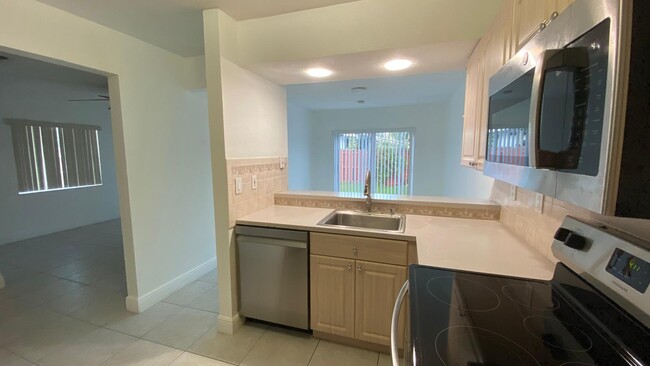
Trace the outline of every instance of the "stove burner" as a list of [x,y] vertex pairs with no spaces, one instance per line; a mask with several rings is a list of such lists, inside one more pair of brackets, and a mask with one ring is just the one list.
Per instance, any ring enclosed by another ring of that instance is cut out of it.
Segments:
[[459,277],[448,276],[431,278],[427,283],[427,290],[432,296],[441,302],[459,310],[478,312],[486,312],[494,310],[498,308],[501,301],[497,294],[489,288],[478,282]]
[[524,326],[534,337],[553,347],[567,351],[576,352],[584,352],[590,350],[593,344],[589,336],[581,330],[571,324],[549,317],[531,316],[524,319]]
[[559,303],[554,300],[552,294],[552,290],[550,286],[542,283],[529,282],[524,284],[511,284],[505,285],[502,289],[503,294],[509,299],[517,304],[538,310],[554,310],[559,308]]
[[[521,366],[535,365],[539,366],[537,360],[526,350],[511,340],[499,334],[482,328],[466,326],[455,326],[442,330],[436,337],[435,343],[437,355],[444,365],[474,365],[485,364]],[[474,347],[468,347],[462,345],[474,345]]]
[[569,362],[559,365],[562,366],[596,366],[596,365],[592,363],[578,362]]

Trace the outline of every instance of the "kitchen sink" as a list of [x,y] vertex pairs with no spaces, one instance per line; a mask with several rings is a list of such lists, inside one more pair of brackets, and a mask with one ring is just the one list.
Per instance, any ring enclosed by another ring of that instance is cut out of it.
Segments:
[[329,214],[317,223],[318,225],[339,227],[344,228],[351,228],[369,231],[388,232],[404,232],[406,221],[405,215],[395,214],[389,214],[371,213],[356,211],[340,211],[336,210]]

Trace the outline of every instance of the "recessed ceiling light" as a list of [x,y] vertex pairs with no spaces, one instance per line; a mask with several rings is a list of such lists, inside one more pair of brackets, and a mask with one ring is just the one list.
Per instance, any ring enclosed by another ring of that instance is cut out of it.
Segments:
[[413,64],[412,61],[405,59],[395,59],[385,63],[384,66],[385,69],[391,71],[396,71],[403,70],[408,68]]
[[333,74],[331,70],[323,68],[310,68],[305,71],[309,76],[318,78],[322,78],[327,77]]

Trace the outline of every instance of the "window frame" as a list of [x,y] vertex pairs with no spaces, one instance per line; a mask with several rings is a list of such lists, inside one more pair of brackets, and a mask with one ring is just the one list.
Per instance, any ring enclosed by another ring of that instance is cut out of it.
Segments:
[[359,193],[353,192],[340,192],[340,162],[338,145],[339,141],[339,136],[343,134],[359,134],[368,133],[374,135],[370,149],[371,159],[371,194],[378,195],[377,191],[376,168],[376,147],[377,143],[376,136],[379,133],[401,132],[410,134],[409,160],[408,187],[408,194],[398,196],[413,196],[413,183],[415,156],[415,135],[416,129],[412,127],[406,128],[386,128],[339,130],[332,131],[334,166],[334,191],[340,194],[345,194],[356,195]]

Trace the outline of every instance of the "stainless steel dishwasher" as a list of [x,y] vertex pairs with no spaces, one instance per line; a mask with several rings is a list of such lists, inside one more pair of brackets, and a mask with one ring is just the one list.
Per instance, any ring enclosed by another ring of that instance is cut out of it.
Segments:
[[247,226],[236,226],[235,230],[238,253],[238,275],[240,294],[240,314],[243,316],[302,329],[309,329],[309,279],[308,232]]

